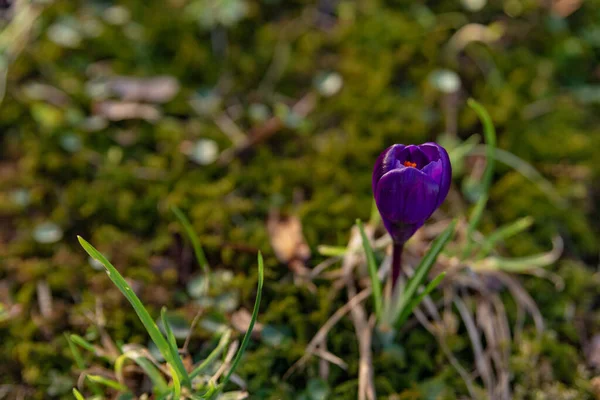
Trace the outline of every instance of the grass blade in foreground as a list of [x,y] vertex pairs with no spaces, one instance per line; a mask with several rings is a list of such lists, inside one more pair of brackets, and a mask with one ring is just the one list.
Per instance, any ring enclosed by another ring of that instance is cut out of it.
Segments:
[[242,341],[239,349],[226,376],[224,378],[222,382],[219,386],[220,391],[228,382],[240,361],[243,354],[248,344],[256,321],[258,316],[259,308],[262,295],[262,291],[264,279],[264,266],[262,254],[259,251],[258,256],[258,280],[257,293],[250,323]]
[[73,388],[73,393],[74,397],[78,400],[85,400],[84,396],[80,393],[77,389]]
[[361,236],[364,249],[366,255],[369,274],[372,286],[372,290],[375,304],[375,312],[378,321],[381,321],[382,313],[382,292],[381,283],[378,276],[377,267],[373,251],[371,247],[363,226],[362,221],[357,219],[356,223],[360,231]]
[[128,392],[129,390],[126,386],[116,381],[97,375],[90,375],[86,376],[92,381],[106,386],[113,389],[124,392]]
[[215,361],[218,356],[223,352],[225,348],[229,343],[231,336],[232,330],[227,330],[222,336],[217,346],[200,365],[197,366],[190,374],[190,378],[192,379],[198,375],[208,367],[211,363]]
[[75,362],[77,366],[80,370],[85,370],[85,364],[83,360],[83,358],[78,348],[76,347],[74,342],[65,334],[70,349],[73,355]]
[[114,366],[115,373],[119,382],[124,382],[124,378],[123,371],[126,360],[131,360],[141,367],[153,384],[153,389],[156,394],[160,395],[168,391],[168,386],[162,375],[155,365],[137,351],[133,350],[126,352],[118,357],[115,361]]
[[320,245],[316,248],[320,255],[327,257],[340,257],[344,255],[347,251],[347,247],[335,246],[324,245]]
[[175,371],[179,370],[186,371],[179,353],[175,337],[173,333],[170,325],[166,317],[166,307],[162,307],[161,312],[161,318],[166,334],[167,340],[171,354],[173,360],[177,369]]
[[[403,292],[398,297],[396,308],[395,318],[392,322],[395,326],[403,315],[406,319],[414,307],[419,304],[413,302],[419,286],[423,283],[436,260],[438,256],[453,236],[457,222],[455,220],[434,240],[429,250],[417,267],[413,275],[409,280]],[[438,277],[431,282],[439,282]],[[410,309],[409,312],[405,310]]]
[[395,323],[399,326],[403,324],[410,315],[415,307],[421,303],[425,297],[429,294],[436,288],[437,288],[446,275],[446,272],[442,272],[431,281],[429,282],[424,290],[404,308],[398,319]]
[[173,377],[173,399],[180,399],[181,397],[181,383],[179,379],[178,374],[174,371],[172,366],[170,365],[169,364],[169,368]]
[[[86,370],[86,366],[82,356],[74,341],[69,337],[65,334],[70,349],[72,353],[77,366],[80,371]],[[102,396],[102,390],[95,382],[89,381],[89,385],[94,395],[98,396]],[[75,391],[77,389],[72,389]]]
[[75,334],[71,334],[69,337],[70,341],[97,356],[102,358],[106,358],[105,356],[101,356],[93,345],[84,339],[80,336]]
[[486,147],[486,167],[484,172],[482,185],[483,187],[482,193],[475,206],[469,220],[469,224],[467,230],[467,241],[463,253],[463,258],[467,257],[471,251],[472,243],[472,235],[480,221],[489,196],[489,191],[491,186],[494,169],[495,160],[496,134],[491,118],[485,108],[479,103],[473,99],[469,99],[467,103],[477,114],[483,124]]
[[106,270],[109,277],[131,304],[147,331],[153,341],[167,362],[174,367],[176,373],[185,386],[190,387],[191,385],[187,372],[181,367],[184,365],[173,360],[169,344],[165,338],[161,333],[158,327],[145,308],[140,300],[135,294],[123,277],[118,271],[104,256],[82,237],[78,236],[78,240],[86,252],[94,259],[102,263]]

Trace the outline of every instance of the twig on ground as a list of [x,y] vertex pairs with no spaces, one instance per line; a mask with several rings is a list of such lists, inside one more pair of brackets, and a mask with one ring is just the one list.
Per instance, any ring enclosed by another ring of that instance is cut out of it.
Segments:
[[224,361],[219,368],[215,373],[210,379],[211,382],[216,385],[219,378],[225,371],[230,365],[232,360],[235,355],[239,345],[239,341],[235,341],[229,348]]
[[181,350],[183,353],[187,353],[187,349],[189,345],[190,340],[194,330],[199,320],[203,313],[203,309],[199,309],[191,323],[190,328],[188,335],[187,335],[183,346]]
[[[226,165],[237,156],[259,143],[269,138],[279,131],[284,127],[284,123],[279,117],[274,116],[258,127],[250,131],[245,140],[222,152],[217,161],[219,165]],[[291,112],[300,117],[305,117],[315,108],[317,98],[315,93],[310,92],[305,95],[295,104],[291,107]]]
[[[474,399],[477,398],[472,378],[471,377],[451,351],[448,346],[443,333],[436,330],[432,324],[427,319],[424,313],[417,307],[416,307],[413,312],[417,320],[436,338],[443,352],[451,364],[459,374],[465,383],[470,396]],[[435,322],[438,323],[443,324],[441,320]]]
[[488,357],[485,354],[481,340],[476,326],[472,316],[468,308],[461,298],[458,296],[454,299],[454,303],[465,325],[474,352],[475,364],[478,372],[484,383],[484,385],[488,391],[488,395],[490,399],[494,398],[493,395],[492,389],[494,385],[494,379]]
[[351,309],[371,295],[371,288],[366,288],[348,301],[345,305],[338,309],[325,323],[317,332],[306,348],[304,356],[289,368],[284,375],[283,378],[285,380],[297,369],[303,366],[310,357],[310,356],[314,354],[319,344],[323,342],[329,332]]
[[[314,354],[322,358],[322,361],[325,361],[336,365],[345,370],[347,369],[347,363],[345,362],[339,357],[335,355],[323,348],[320,347],[316,349]],[[322,378],[325,379],[325,377]]]

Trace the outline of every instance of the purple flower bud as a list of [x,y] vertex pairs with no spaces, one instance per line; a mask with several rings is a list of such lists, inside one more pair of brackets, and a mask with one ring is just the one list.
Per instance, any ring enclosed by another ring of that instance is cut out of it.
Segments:
[[396,144],[383,151],[376,161],[373,172],[372,185],[375,201],[385,226],[396,244],[403,244],[415,233],[442,203],[445,199],[448,193],[451,181],[451,167],[449,158],[445,149],[435,143],[427,143],[420,145],[408,145]]

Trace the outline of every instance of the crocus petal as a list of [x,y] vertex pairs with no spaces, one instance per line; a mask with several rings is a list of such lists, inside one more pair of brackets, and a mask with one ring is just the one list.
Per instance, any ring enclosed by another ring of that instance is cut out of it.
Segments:
[[423,153],[433,161],[438,159],[441,163],[441,176],[439,180],[439,191],[436,204],[436,208],[440,206],[444,201],[448,193],[450,187],[452,175],[452,169],[447,151],[442,147],[434,143],[426,143],[419,146]]
[[375,197],[377,206],[383,219],[387,219],[393,222],[401,222],[405,224],[411,224],[422,223],[431,215],[436,208],[436,202],[439,190],[439,185],[430,177],[416,168],[406,168],[403,167],[393,170],[385,174],[378,182]]
[[420,148],[419,146],[416,146],[412,145],[414,146],[407,146],[408,149],[409,147],[410,155],[410,161],[411,161],[417,164],[417,169],[421,169],[429,163],[429,162],[433,160],[425,154]]
[[414,145],[406,145],[401,151],[397,152],[396,156],[399,161],[400,165],[404,165],[404,162],[409,161],[417,164],[416,168],[420,169],[424,166],[428,164],[430,161],[426,155],[420,150],[418,146]]
[[428,164],[423,168],[420,170],[424,173],[430,177],[439,185],[441,185],[441,182],[443,173],[443,169],[441,160],[436,160],[438,161],[433,161]]
[[376,193],[377,183],[383,175],[397,167],[398,156],[405,146],[401,144],[396,144],[389,147],[380,154],[375,163],[372,178],[372,185],[373,193]]
[[440,150],[442,147],[432,142],[429,142],[419,145],[420,150],[425,154],[430,161],[436,161],[441,158],[440,157]]

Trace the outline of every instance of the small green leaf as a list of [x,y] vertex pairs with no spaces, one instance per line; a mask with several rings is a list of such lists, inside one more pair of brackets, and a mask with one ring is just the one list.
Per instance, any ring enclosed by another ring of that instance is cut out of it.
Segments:
[[80,370],[84,370],[86,368],[83,359],[79,350],[75,345],[73,341],[65,334],[70,349],[73,355],[73,357],[77,366]]
[[78,400],[85,400],[84,396],[75,388],[72,389],[74,397]]
[[174,367],[176,367],[175,371],[185,371],[185,367],[179,354],[175,336],[174,335],[170,325],[166,317],[166,307],[161,308],[161,317],[162,323],[166,332],[167,339],[169,346],[169,352],[170,350],[172,360],[174,360]]
[[161,310],[161,318],[162,324],[166,333],[167,340],[170,346],[171,353],[173,354],[173,352],[178,353],[176,339],[173,333],[170,325],[166,317],[166,307],[162,307]]
[[71,334],[69,337],[70,341],[91,352],[96,355],[96,348],[90,343],[80,336],[75,334]]
[[116,381],[97,375],[87,375],[87,378],[94,382],[108,387],[116,390],[125,392],[130,390],[127,387]]
[[514,273],[521,273],[529,271],[533,269],[546,267],[557,261],[561,254],[562,254],[563,246],[562,240],[558,239],[554,241],[554,248],[548,252],[522,257],[513,258],[493,257],[488,257],[473,264],[473,270],[479,271],[484,270],[501,270]]
[[357,219],[356,222],[361,234],[363,246],[366,255],[369,274],[371,281],[373,295],[375,306],[375,312],[378,321],[381,321],[383,305],[382,298],[382,292],[381,283],[378,276],[378,270],[373,251],[370,244],[363,227],[362,221]]
[[[75,340],[73,340],[73,337],[79,338],[83,342],[87,345],[92,346],[92,352],[96,353],[95,352],[92,345],[87,342],[82,338],[76,335],[72,335],[68,336],[65,334],[70,349],[73,354],[74,359],[78,368],[78,369],[82,371],[86,369],[86,365],[81,354],[81,353],[75,344]],[[95,383],[90,381],[89,385],[94,394],[98,396],[102,394],[101,388]]]
[[436,288],[437,288],[446,275],[446,272],[442,272],[431,281],[429,283],[423,291],[404,308],[396,323],[397,326],[402,326],[402,325],[410,315],[414,309],[416,307],[422,302],[424,298],[428,295]]
[[169,368],[171,372],[173,383],[173,399],[180,399],[181,397],[181,383],[179,379],[178,375],[171,365],[169,365]]
[[134,350],[130,350],[121,355],[115,360],[114,367],[116,376],[122,381],[124,363],[128,359],[132,360],[141,367],[152,382],[155,393],[159,395],[168,391],[168,386],[161,373],[153,363],[138,352]]
[[197,376],[201,373],[211,364],[218,358],[225,348],[229,343],[231,337],[232,331],[228,329],[222,336],[217,346],[200,365],[193,369],[190,375],[192,379]]
[[167,392],[168,388],[167,384],[163,377],[161,373],[158,369],[151,361],[144,357],[136,357],[132,359],[142,368],[142,369],[151,381],[155,393],[159,395],[163,393]]
[[335,246],[324,245],[320,245],[316,248],[320,255],[327,257],[331,257],[342,256],[347,252],[347,247]]
[[438,257],[441,252],[453,236],[457,222],[454,220],[433,242],[430,248],[417,267],[413,275],[408,281],[404,290],[398,297],[395,309],[396,310],[393,324],[398,324],[403,315],[405,319],[410,315],[410,311],[406,311],[406,309],[411,309],[411,304],[415,298],[419,286],[423,283]]
[[78,239],[81,245],[90,256],[100,262],[104,266],[109,277],[130,303],[146,329],[151,338],[167,362],[175,367],[176,372],[184,383],[185,386],[190,387],[191,383],[180,358],[173,359],[169,344],[160,331],[141,301],[135,294],[133,290],[118,271],[104,256],[82,237],[78,236]]

